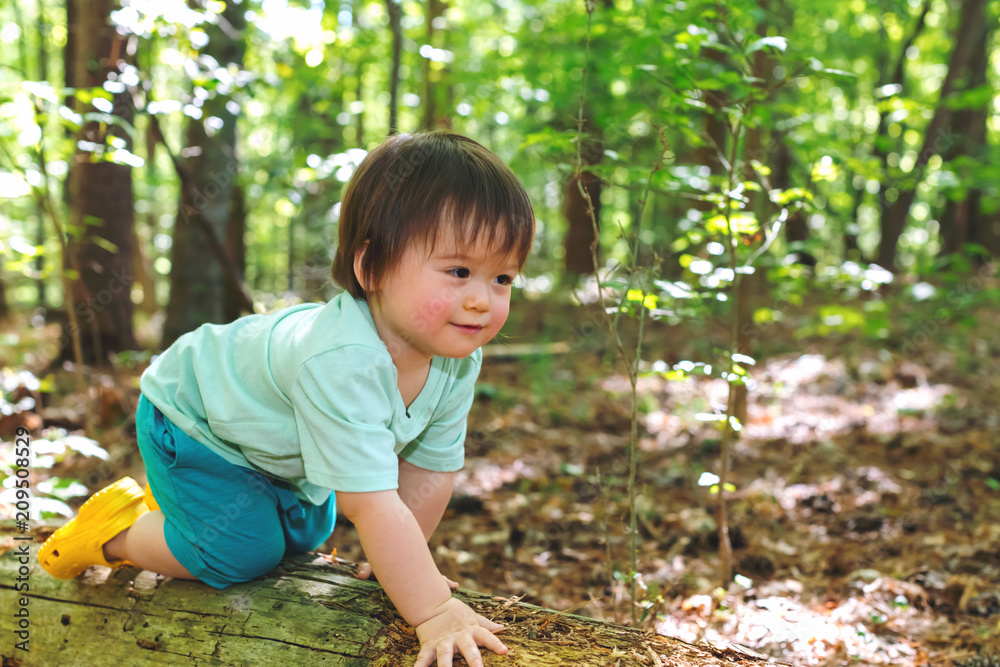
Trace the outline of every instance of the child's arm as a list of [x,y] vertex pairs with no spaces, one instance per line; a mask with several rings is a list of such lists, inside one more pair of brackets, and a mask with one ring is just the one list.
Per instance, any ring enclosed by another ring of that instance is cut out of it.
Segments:
[[410,463],[404,459],[399,458],[398,495],[413,514],[428,542],[439,524],[452,494],[454,479],[454,472],[437,472],[424,469]]
[[[454,480],[454,472],[437,472],[424,469],[399,458],[398,494],[417,520],[425,539],[429,542],[441,519],[452,493]],[[357,574],[360,579],[368,579],[371,575],[372,569],[369,563],[365,562],[360,564]],[[445,577],[450,588],[457,589],[459,584]]]
[[503,627],[480,616],[459,600],[452,598],[447,584],[435,566],[419,522],[395,490],[363,493],[337,492],[337,502],[344,514],[356,526],[361,544],[369,561],[383,588],[404,619],[416,628],[422,646],[415,667],[427,667],[437,657],[442,667],[450,667],[454,651],[461,653],[470,665],[482,666],[478,644],[504,655],[508,649],[492,634]]

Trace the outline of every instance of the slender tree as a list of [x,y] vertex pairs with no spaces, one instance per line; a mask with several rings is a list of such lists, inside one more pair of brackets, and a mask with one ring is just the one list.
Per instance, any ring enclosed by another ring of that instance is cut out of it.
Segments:
[[[432,59],[424,56],[423,63],[424,97],[424,112],[421,127],[428,129],[434,126],[437,121],[437,96],[436,85],[440,78],[439,71],[435,70]],[[442,15],[446,5],[440,0],[427,0],[426,37],[426,45],[434,47],[436,29],[435,24],[436,19]]]
[[[993,220],[980,209],[983,196],[982,188],[977,185],[964,193],[961,200],[949,199],[939,219],[941,240],[940,254],[945,255],[960,252],[964,244],[971,243],[981,245],[996,256],[1000,251],[996,242],[998,235],[993,229]],[[943,157],[946,162],[952,162],[964,157],[970,158],[967,163],[958,168],[963,181],[971,178],[972,164],[983,164],[989,150],[987,139],[987,125],[990,114],[991,93],[975,103],[966,104],[953,111],[953,125],[964,130],[953,145],[946,150]],[[994,28],[984,15],[970,56],[965,90],[983,89],[987,86],[990,51],[988,47],[990,35]]]
[[[162,342],[167,344],[203,323],[230,321],[234,315],[232,304],[227,309],[227,298],[233,297],[233,285],[242,281],[242,272],[232,253],[239,246],[231,236],[243,234],[229,230],[232,224],[241,224],[243,216],[239,211],[241,198],[233,192],[237,189],[238,165],[236,151],[236,115],[231,111],[232,90],[219,86],[202,104],[202,118],[189,120],[187,131],[187,148],[178,165],[182,182],[179,211],[176,222],[172,248],[170,277],[171,289]],[[201,52],[221,68],[242,67],[245,50],[245,8],[228,2],[214,23],[204,25],[209,40]],[[224,252],[224,242],[229,244],[230,254]],[[246,309],[245,296],[240,300]]]
[[9,314],[9,308],[6,295],[6,290],[3,277],[3,270],[2,261],[0,261],[0,319],[6,319]]
[[[132,192],[132,166],[101,158],[98,153],[107,151],[110,136],[131,150],[131,136],[121,125],[131,125],[133,117],[131,99],[126,93],[115,93],[108,119],[99,119],[96,115],[80,129],[77,145],[84,147],[77,150],[68,178],[71,209],[70,235],[73,240],[69,247],[67,270],[71,271],[73,298],[80,322],[84,361],[102,361],[109,352],[134,348],[131,290],[133,280],[130,262],[134,219]],[[70,20],[65,55],[67,87],[77,89],[100,89],[112,73],[120,73],[126,57],[124,40],[111,25],[109,17],[115,6],[110,0],[67,0],[67,14]],[[96,111],[90,104],[78,103],[74,100],[78,112],[89,113]]]
[[[48,81],[48,39],[49,27],[46,20],[44,3],[38,2],[36,8],[36,21],[35,26],[38,40],[37,53],[38,81]],[[45,252],[39,252],[35,259],[34,266],[37,277],[36,284],[37,306],[44,309],[47,305],[47,295],[45,275],[46,261]],[[46,239],[46,217],[43,206],[39,206],[35,239],[35,246],[43,249]],[[14,3],[15,8],[18,3]]]
[[877,261],[879,265],[891,270],[895,268],[898,241],[905,227],[922,176],[931,157],[940,154],[954,144],[966,129],[951,124],[953,113],[947,101],[954,92],[965,89],[970,78],[969,73],[975,59],[977,45],[981,44],[981,35],[988,30],[987,9],[988,0],[963,0],[947,73],[942,84],[939,101],[932,118],[925,130],[923,142],[912,169],[905,177],[904,185],[896,193],[883,192],[888,204],[883,214]]
[[[599,175],[585,168],[569,176],[564,189],[564,214],[568,225],[564,239],[564,265],[568,277],[591,274],[595,271],[596,246],[597,234],[601,218],[601,199],[602,183]],[[580,154],[581,166],[596,166],[602,161],[604,148],[603,139],[585,110],[583,129],[586,134],[581,135],[582,146]]]
[[398,133],[398,95],[403,35],[401,23],[402,13],[402,6],[395,0],[385,0],[389,17],[392,40],[392,58],[389,82],[390,101],[389,106],[389,121],[388,134],[392,135]]

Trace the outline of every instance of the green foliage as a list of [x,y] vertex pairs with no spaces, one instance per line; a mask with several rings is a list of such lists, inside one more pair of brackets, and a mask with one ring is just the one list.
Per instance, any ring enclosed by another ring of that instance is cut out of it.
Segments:
[[[704,168],[718,151],[704,131],[708,117],[762,132],[760,148],[741,145],[737,155],[750,166],[743,193],[752,201],[732,210],[740,235],[763,225],[783,207],[804,207],[821,262],[840,262],[843,231],[855,232],[866,256],[876,248],[880,211],[894,189],[923,180],[907,231],[900,241],[900,265],[913,271],[935,253],[935,213],[948,198],[962,202],[975,187],[984,190],[983,210],[994,213],[998,205],[997,115],[989,118],[986,148],[979,154],[932,161],[920,174],[912,169],[951,49],[949,6],[933,2],[921,33],[904,55],[901,50],[914,31],[922,4],[820,1],[801,13],[741,0],[722,3],[618,0],[595,5],[586,103],[587,135],[597,142],[604,159],[588,167],[604,179],[602,243],[620,263],[629,251],[618,231],[636,226],[637,194],[666,143],[666,163],[651,179],[643,243],[665,250],[668,263],[683,254],[699,256],[723,227],[720,172]],[[61,7],[47,1],[0,9],[3,42],[11,46],[0,63],[0,196],[8,200],[0,217],[1,235],[33,240],[42,221],[34,187],[58,193],[76,151],[134,168],[139,234],[163,295],[179,189],[173,166],[161,149],[149,165],[149,116],[155,114],[175,152],[184,149],[184,128],[215,95],[231,96],[239,116],[238,180],[247,191],[249,280],[259,291],[302,290],[329,259],[342,186],[358,156],[347,151],[370,146],[383,136],[388,123],[387,86],[391,46],[384,3],[374,0],[351,3],[246,5],[246,52],[242,71],[206,58],[203,50],[224,4],[169,1],[150,8],[127,8],[114,14],[120,30],[138,39],[138,56],[125,77],[93,89],[67,90],[58,81],[67,32]],[[564,229],[560,188],[576,157],[575,118],[583,72],[586,3],[574,0],[488,2],[465,0],[449,5],[429,36],[425,4],[404,1],[400,128],[419,128],[427,105],[424,72],[431,78],[437,113],[457,130],[477,137],[511,162],[526,184],[543,222],[538,245],[548,251],[560,245]],[[25,300],[31,280],[51,280],[56,239],[44,233],[37,267],[6,245],[2,257],[15,301]],[[87,120],[113,125],[135,143],[129,149],[113,136],[101,145],[80,147],[71,133]],[[952,109],[978,109],[991,104],[997,85],[993,75],[985,84],[961,90],[945,102]],[[794,156],[789,187],[761,191],[783,145]],[[135,94],[135,127],[108,113],[112,93],[126,86]],[[536,252],[528,271],[557,273],[556,254]],[[902,57],[904,84],[891,81],[892,67]],[[781,256],[788,249],[779,237],[770,249]],[[38,149],[44,149],[48,163],[43,177]],[[92,106],[82,111],[67,106],[69,100]],[[876,138],[880,113],[888,131]],[[40,80],[44,55],[49,80]]]

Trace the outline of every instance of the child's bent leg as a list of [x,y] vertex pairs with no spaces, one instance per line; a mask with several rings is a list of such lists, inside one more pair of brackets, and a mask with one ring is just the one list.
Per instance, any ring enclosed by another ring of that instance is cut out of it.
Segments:
[[138,518],[129,529],[120,533],[103,546],[107,559],[127,560],[140,568],[176,578],[196,579],[172,554],[166,542],[164,533],[165,515],[160,511],[149,511]]
[[133,479],[124,477],[93,495],[81,506],[77,516],[55,531],[38,550],[38,562],[44,569],[57,578],[68,579],[76,577],[89,567],[96,564],[114,567],[122,562],[108,562],[103,554],[102,545],[134,524],[148,509],[143,501],[143,493]]

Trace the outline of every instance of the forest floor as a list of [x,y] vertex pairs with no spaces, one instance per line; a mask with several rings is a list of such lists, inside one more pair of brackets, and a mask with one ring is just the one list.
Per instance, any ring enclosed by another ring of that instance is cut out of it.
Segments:
[[[797,340],[790,327],[767,329],[753,376],[748,419],[732,454],[729,505],[738,582],[720,588],[715,516],[718,497],[697,483],[704,472],[719,473],[719,430],[695,416],[724,406],[727,386],[721,379],[671,380],[653,374],[640,379],[638,625],[687,641],[731,642],[795,665],[972,665],[972,657],[1000,655],[1000,336],[1000,314],[986,310],[960,328],[941,323],[906,345],[877,345],[845,337]],[[631,622],[628,495],[629,382],[596,334],[570,354],[508,354],[498,345],[484,363],[478,398],[471,413],[466,465],[458,476],[454,498],[432,543],[441,572],[472,589],[618,622]],[[88,386],[102,432],[95,443],[80,438],[83,400],[62,370],[41,383],[52,392],[31,407],[33,374],[18,371],[13,358],[3,358],[7,416],[0,417],[0,436],[9,443],[13,427],[43,417],[50,428],[36,444],[35,488],[53,497],[41,508],[69,513],[90,493],[122,474],[144,477],[127,418],[143,361],[121,365],[115,374],[93,374]],[[649,328],[648,359],[682,360],[709,333]],[[533,304],[523,316],[526,328],[581,331],[582,312]],[[353,528],[345,522],[327,544],[343,559],[362,558]],[[13,515],[12,506],[0,496],[0,519]],[[517,343],[536,343],[530,333]]]

